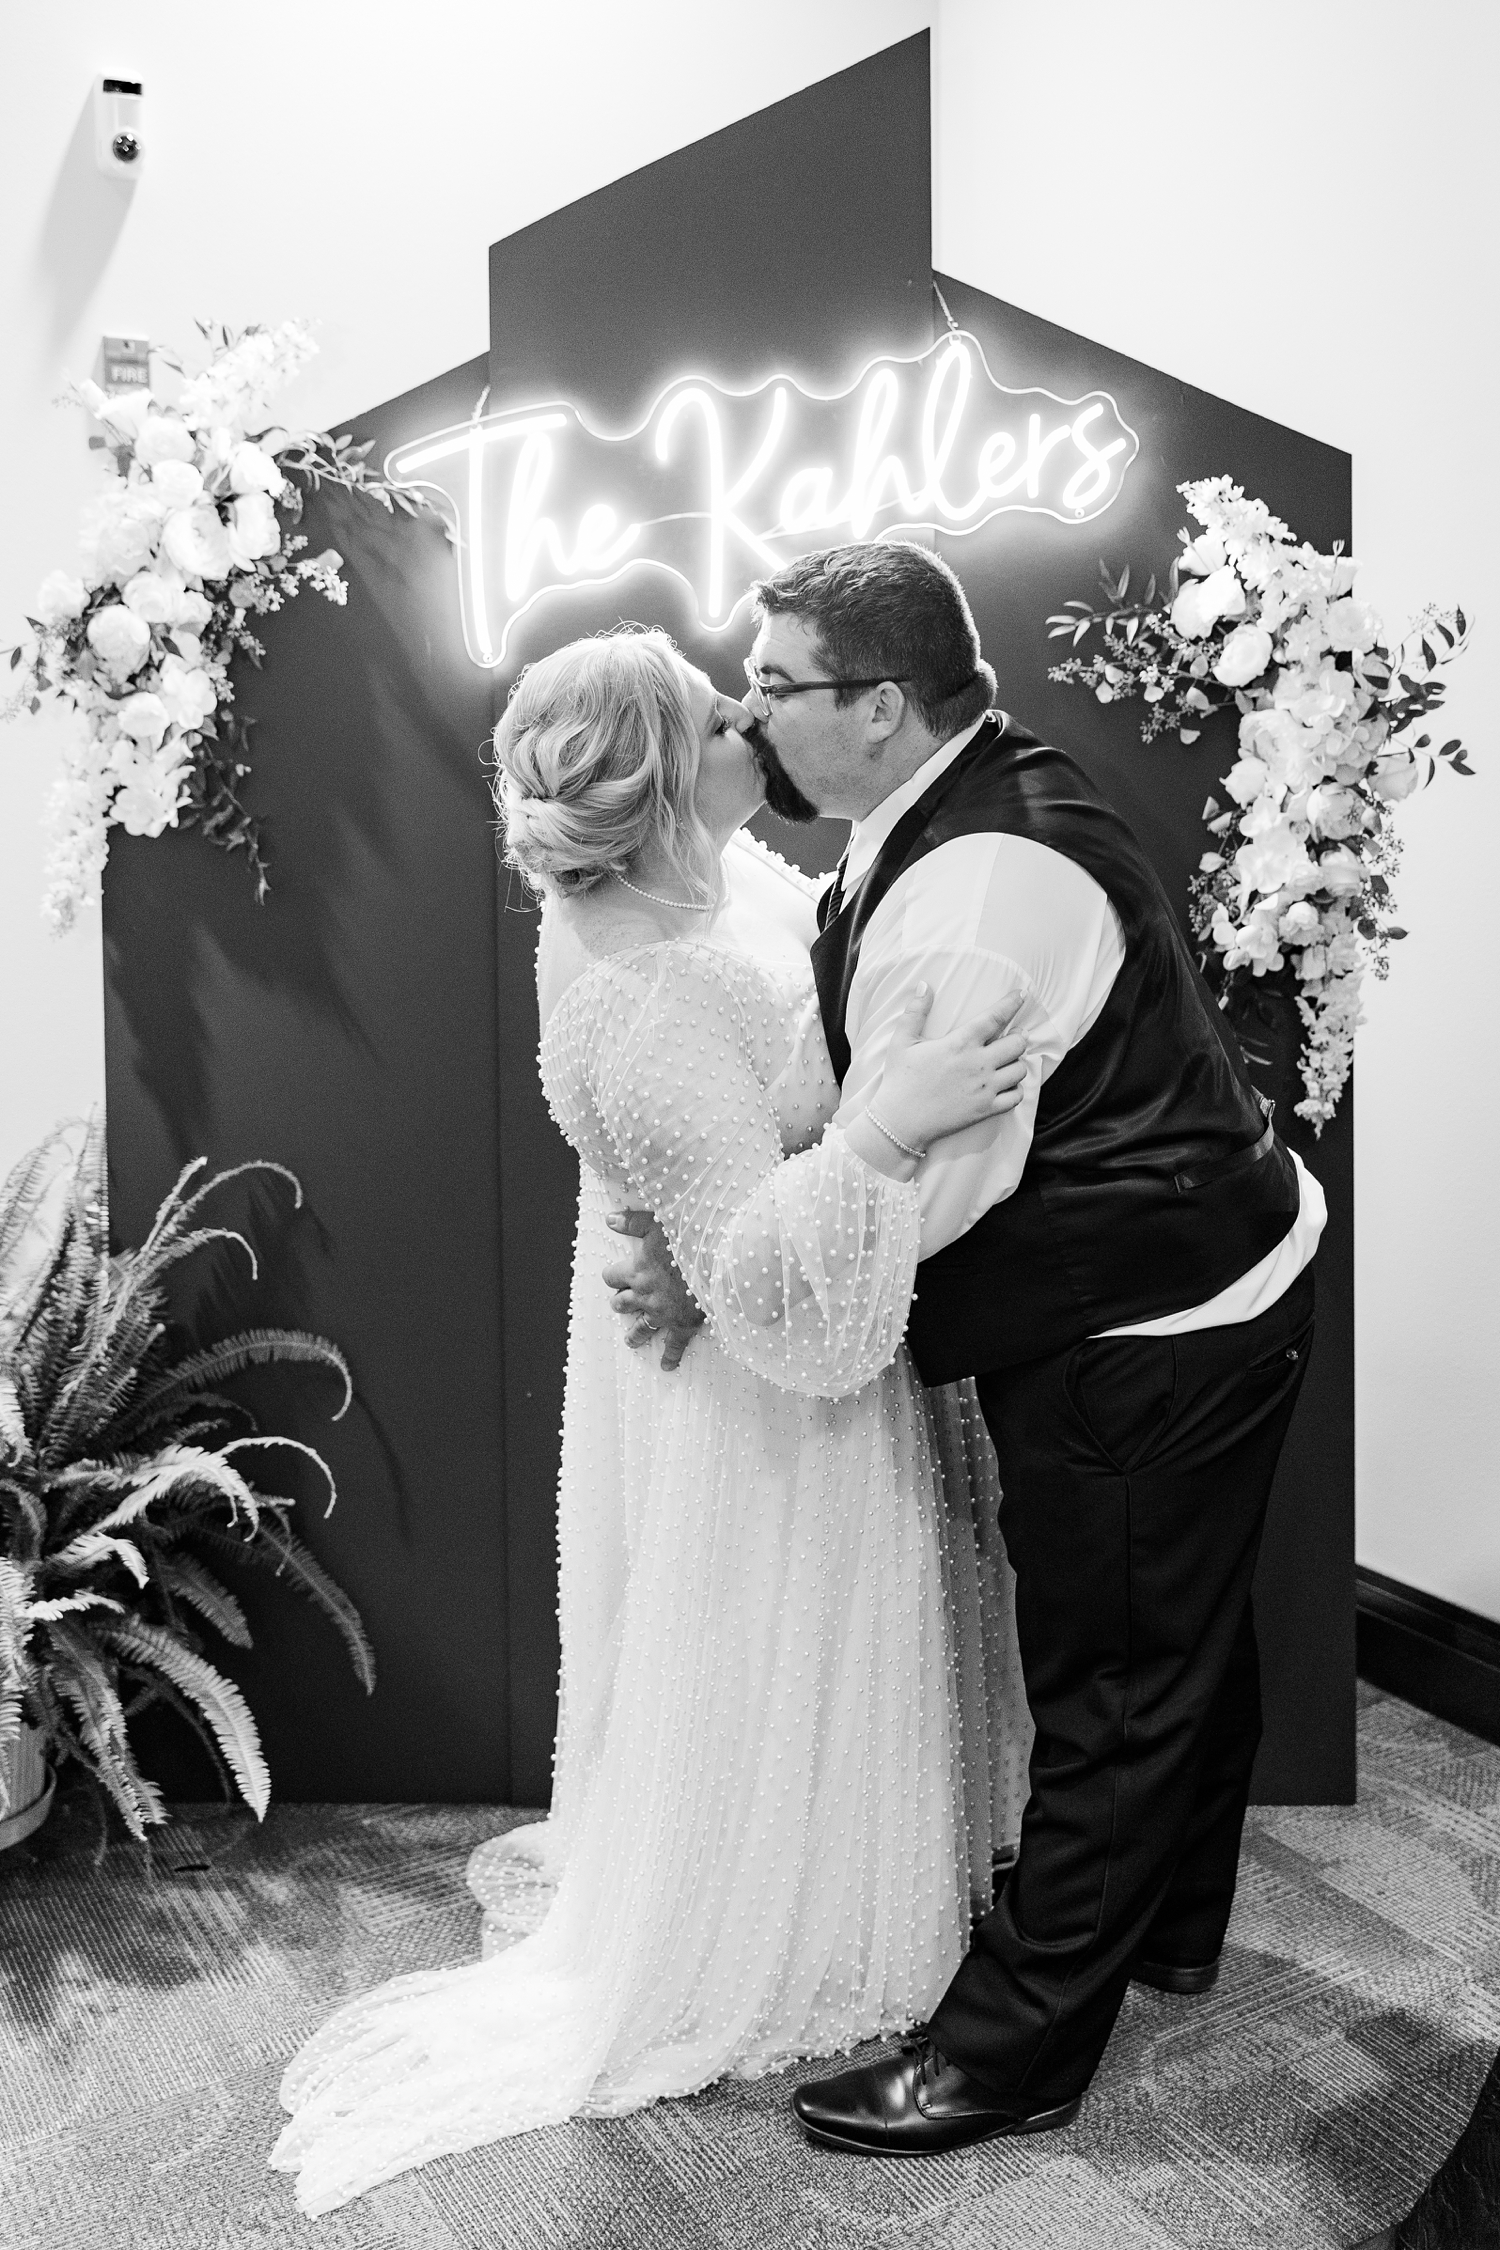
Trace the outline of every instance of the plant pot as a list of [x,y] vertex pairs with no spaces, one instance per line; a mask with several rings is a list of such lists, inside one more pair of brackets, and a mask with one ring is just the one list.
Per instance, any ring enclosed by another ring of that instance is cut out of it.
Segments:
[[40,1827],[50,1812],[56,1779],[43,1754],[43,1738],[39,1730],[23,1721],[18,1739],[4,1761],[9,1792],[8,1811],[0,1820],[0,1850],[19,1843]]

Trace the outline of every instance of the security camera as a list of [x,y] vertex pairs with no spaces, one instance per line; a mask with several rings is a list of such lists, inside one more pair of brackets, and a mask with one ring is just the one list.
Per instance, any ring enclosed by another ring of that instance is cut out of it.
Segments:
[[101,172],[128,179],[141,173],[144,160],[143,131],[143,87],[140,81],[106,76],[94,82],[94,141],[96,162]]

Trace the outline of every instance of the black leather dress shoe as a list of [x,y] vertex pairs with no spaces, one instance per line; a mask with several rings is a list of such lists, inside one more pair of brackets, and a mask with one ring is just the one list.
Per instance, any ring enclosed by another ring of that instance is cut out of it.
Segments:
[[1166,1993],[1185,1996],[1201,1995],[1211,1990],[1218,1978],[1221,1957],[1216,1955],[1209,1962],[1198,1964],[1178,1964],[1139,1959],[1133,1965],[1130,1972],[1132,1981]]
[[1068,2125],[1078,2113],[1081,2096],[1052,2108],[1024,2114],[998,2107],[988,2089],[946,2059],[925,2035],[904,2041],[898,2051],[869,2065],[797,2088],[792,2099],[793,2111],[811,2140],[829,2148],[887,2158],[916,2157],[942,2153],[995,2137],[1043,2132]]

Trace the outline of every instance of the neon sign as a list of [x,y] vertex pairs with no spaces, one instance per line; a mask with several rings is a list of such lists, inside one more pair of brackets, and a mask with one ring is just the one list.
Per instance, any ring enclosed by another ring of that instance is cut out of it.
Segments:
[[480,666],[502,665],[518,621],[549,596],[606,586],[642,567],[667,572],[686,586],[703,629],[727,630],[755,578],[818,546],[926,528],[965,536],[1009,511],[1040,512],[1072,525],[1092,521],[1115,501],[1140,444],[1106,391],[1068,400],[1040,388],[1017,390],[996,382],[973,335],[955,329],[916,359],[877,358],[845,392],[821,396],[780,375],[738,392],[704,377],[681,377],[667,387],[638,426],[615,434],[594,429],[574,405],[558,402],[486,413],[395,449],[385,465],[392,482],[423,487],[450,518],[457,548],[466,646]]

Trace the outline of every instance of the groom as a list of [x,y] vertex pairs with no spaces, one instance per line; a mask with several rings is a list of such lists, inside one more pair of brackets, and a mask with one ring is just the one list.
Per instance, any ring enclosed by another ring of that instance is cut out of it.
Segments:
[[[1169,901],[1130,830],[1069,759],[990,707],[995,687],[958,580],[928,549],[874,543],[804,557],[760,585],[748,704],[773,811],[850,818],[850,846],[821,907],[813,961],[827,1041],[850,1114],[872,1099],[891,1027],[919,978],[935,992],[929,1034],[1022,994],[1011,1028],[1028,1036],[1028,1081],[1020,1108],[936,1146],[918,1172],[923,1244],[907,1341],[928,1384],[972,1374],[998,1457],[1027,1698],[1036,1728],[1019,1856],[931,2021],[893,2054],[798,2089],[794,2112],[815,2142],[875,2156],[912,2156],[1071,2122],[1132,1978],[1172,1993],[1202,1993],[1213,1984],[1230,1911],[1261,1706],[1250,1590],[1270,1487],[1313,1339],[1312,1258],[1325,1215],[1320,1189],[1283,1145],[1188,951]],[[682,1332],[696,1315],[654,1233],[612,1274],[619,1309]]]

